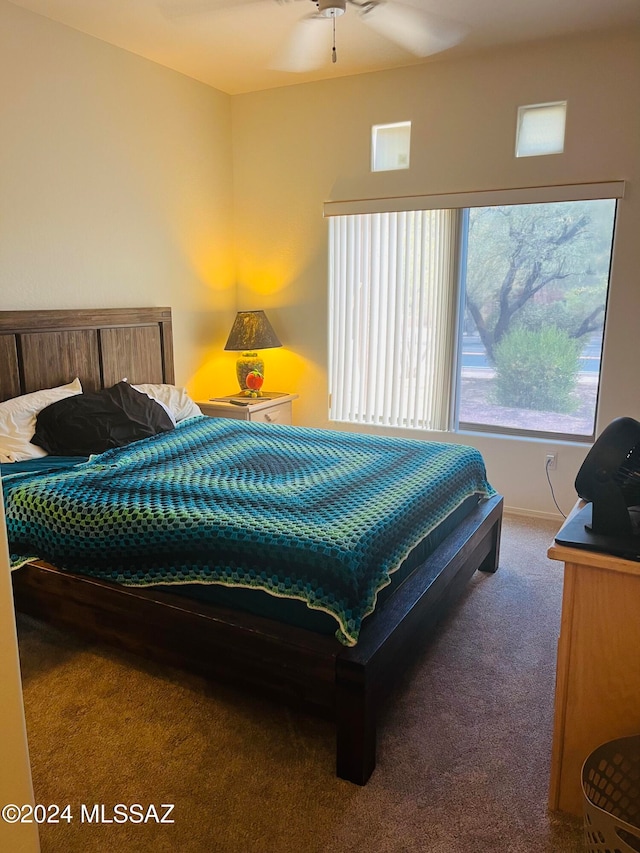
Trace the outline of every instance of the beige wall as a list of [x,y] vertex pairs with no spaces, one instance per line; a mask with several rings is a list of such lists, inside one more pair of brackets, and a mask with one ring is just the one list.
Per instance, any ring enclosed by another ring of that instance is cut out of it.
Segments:
[[[640,309],[639,267],[640,201],[636,188],[640,172],[640,39],[639,32],[556,41],[499,50],[455,61],[445,59],[424,65],[237,96],[233,99],[234,167],[239,307],[266,307],[291,353],[267,353],[269,381],[300,393],[296,408],[299,423],[327,427],[327,227],[321,216],[324,200],[452,192],[626,179],[629,183],[627,198],[620,204],[601,396],[600,429],[618,414],[640,417],[635,371],[640,359],[640,338],[636,330]],[[484,453],[493,485],[505,494],[507,506],[555,514],[544,472],[545,452],[559,448],[558,469],[554,476],[560,502],[568,510],[576,499],[572,484],[586,448],[533,441],[465,435],[454,439],[477,445]],[[568,101],[566,148],[563,155],[517,159],[513,156],[517,106],[564,99]],[[373,174],[369,170],[371,124],[412,120],[411,167],[409,171]]]
[[230,97],[162,67],[0,0],[0,225],[0,308],[11,309],[156,305],[170,305],[174,311],[177,381],[191,384],[196,394],[207,390],[219,351],[212,344],[230,325],[235,305],[235,282],[232,266],[232,199]]
[[[208,87],[0,0],[0,309],[22,309],[109,306],[170,305],[174,311],[177,379],[191,386],[195,394],[205,393],[218,375],[219,339],[229,328],[235,308],[235,280],[232,267],[232,200],[230,98]],[[13,613],[6,556],[0,555],[0,725],[3,730],[0,775],[0,801],[20,804],[31,799]],[[0,822],[0,849],[18,852],[37,849],[37,832]],[[4,519],[0,518],[0,551],[5,550]]]

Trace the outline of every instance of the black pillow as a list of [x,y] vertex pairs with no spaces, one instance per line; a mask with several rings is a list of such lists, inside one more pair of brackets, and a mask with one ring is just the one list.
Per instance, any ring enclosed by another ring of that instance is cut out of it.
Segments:
[[44,409],[37,416],[35,433],[31,441],[52,455],[85,456],[128,444],[134,441],[173,429],[174,425],[164,408],[146,395],[137,391],[125,382],[120,382],[110,388],[95,392],[76,395],[57,401]]

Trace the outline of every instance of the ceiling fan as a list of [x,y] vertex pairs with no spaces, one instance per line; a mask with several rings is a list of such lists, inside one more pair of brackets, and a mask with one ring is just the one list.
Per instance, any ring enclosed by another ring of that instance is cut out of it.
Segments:
[[[313,70],[323,65],[326,58],[326,49],[320,29],[327,21],[331,22],[333,36],[331,55],[333,63],[337,61],[335,37],[337,19],[352,7],[365,24],[412,54],[423,57],[442,51],[461,42],[471,29],[466,25],[394,0],[310,0],[316,9],[298,21],[284,49],[270,65],[274,69],[295,72],[303,72]],[[210,12],[235,5],[250,3],[257,0],[184,0],[179,3],[161,3],[160,7],[167,18],[178,18],[190,15]],[[276,0],[281,6],[294,0]]]

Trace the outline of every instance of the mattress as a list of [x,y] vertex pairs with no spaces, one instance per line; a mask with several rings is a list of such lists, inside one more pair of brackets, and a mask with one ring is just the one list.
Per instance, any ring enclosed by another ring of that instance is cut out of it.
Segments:
[[306,607],[329,616],[339,640],[348,645],[356,644],[362,623],[396,572],[409,569],[442,525],[454,513],[492,494],[481,456],[475,449],[465,446],[230,420],[199,417],[182,422],[175,430],[99,455],[63,471],[15,474],[4,481],[6,517],[13,566],[39,557],[61,569],[127,585],[222,588],[265,592],[271,597],[303,601]]

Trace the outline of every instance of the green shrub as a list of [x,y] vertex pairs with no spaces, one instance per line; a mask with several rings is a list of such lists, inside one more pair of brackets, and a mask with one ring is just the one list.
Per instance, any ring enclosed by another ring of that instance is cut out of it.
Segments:
[[580,345],[559,328],[551,327],[533,331],[522,328],[513,329],[501,341],[495,349],[496,380],[495,385],[495,399],[498,404],[510,407],[567,413],[576,410],[576,401],[573,393],[576,387],[579,363]]

